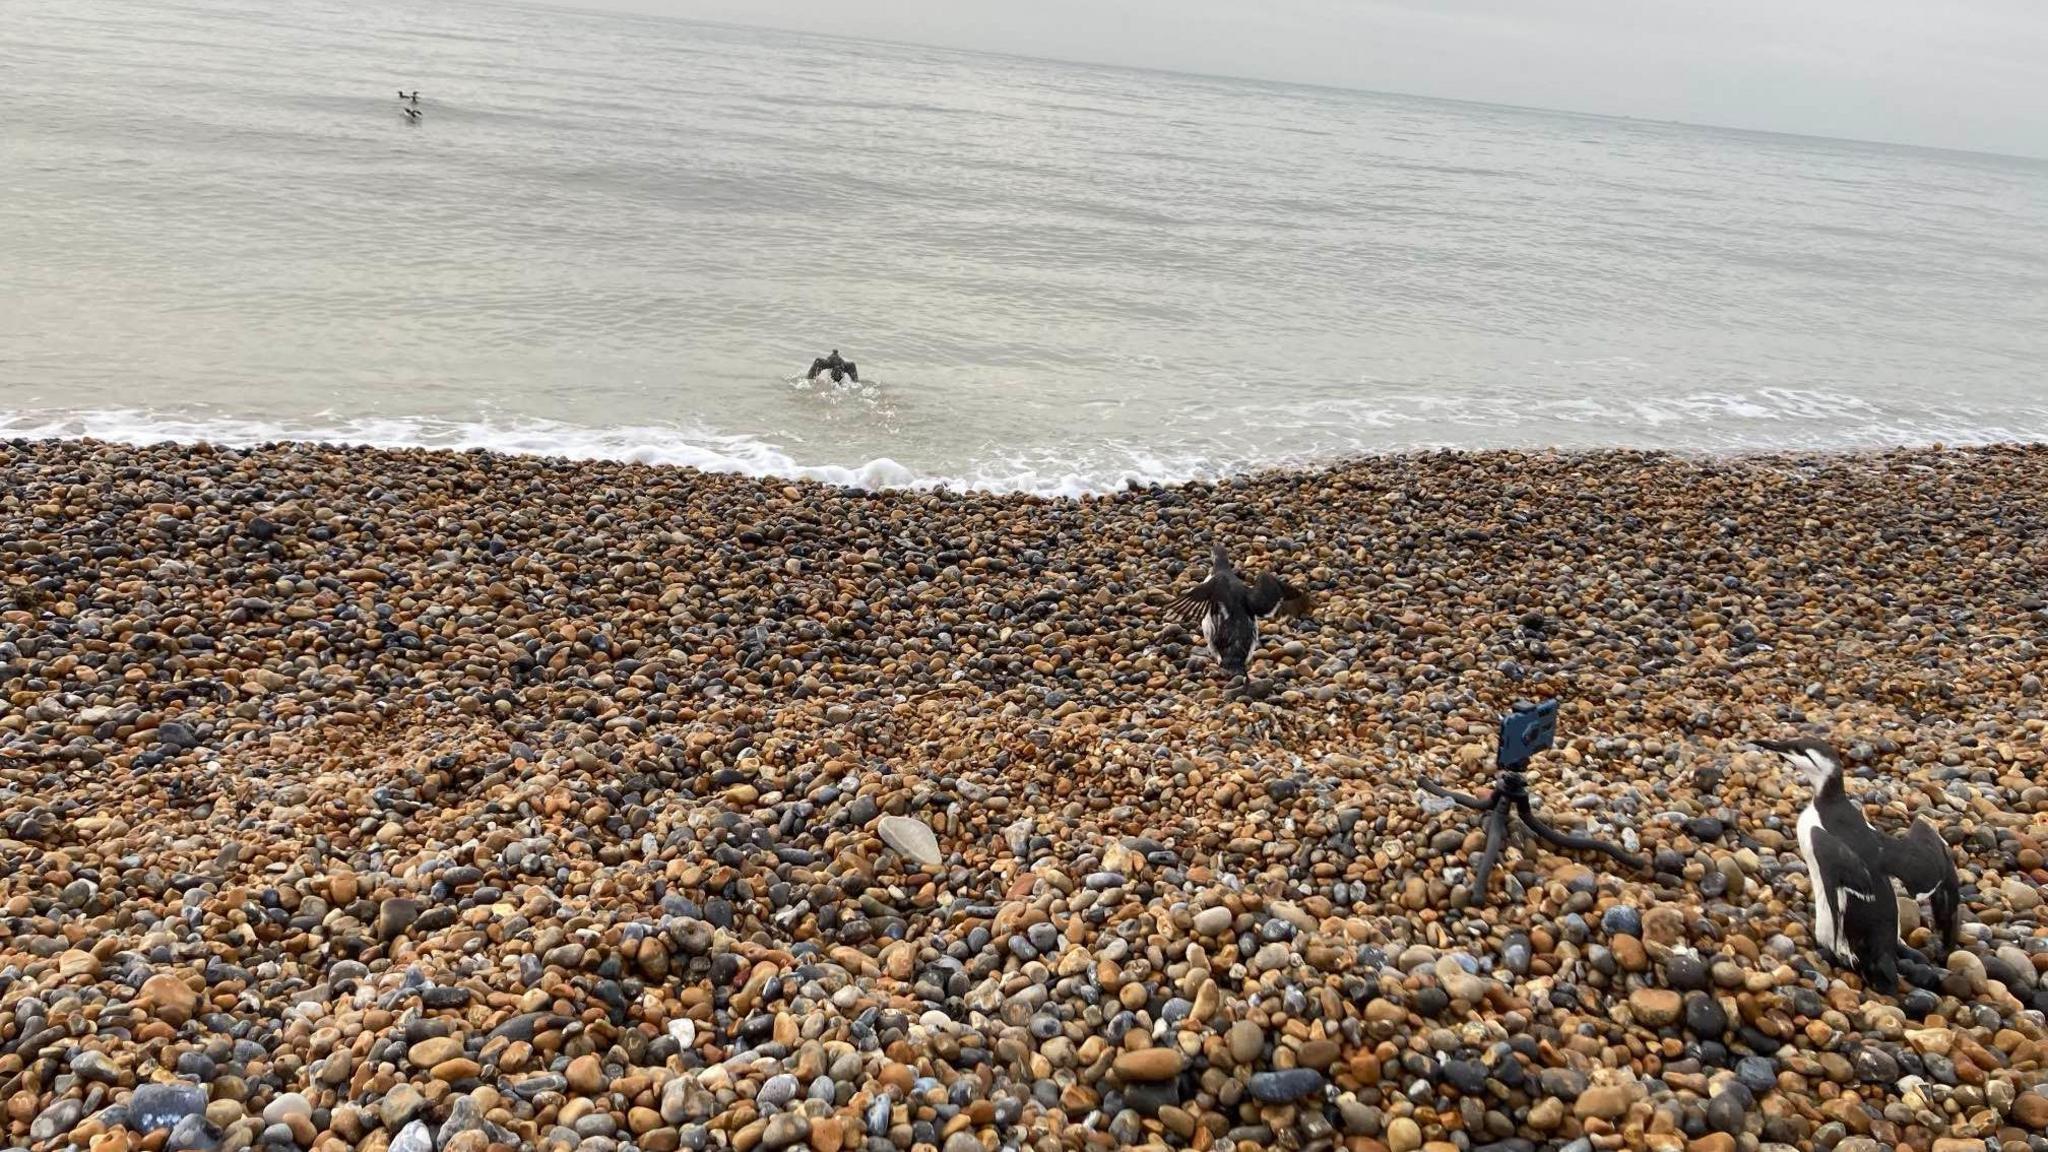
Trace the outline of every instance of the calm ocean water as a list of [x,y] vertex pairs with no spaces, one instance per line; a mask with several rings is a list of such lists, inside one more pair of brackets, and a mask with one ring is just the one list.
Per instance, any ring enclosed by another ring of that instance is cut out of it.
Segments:
[[[452,2],[8,0],[0,24],[0,433],[257,441],[290,436],[640,458],[867,483],[937,482],[1068,492],[1420,446],[1633,445],[1710,450],[2048,438],[2048,163],[858,43],[625,16]],[[812,357],[836,346],[863,366],[859,388],[795,382]],[[402,116],[397,89],[421,90],[423,121]]]

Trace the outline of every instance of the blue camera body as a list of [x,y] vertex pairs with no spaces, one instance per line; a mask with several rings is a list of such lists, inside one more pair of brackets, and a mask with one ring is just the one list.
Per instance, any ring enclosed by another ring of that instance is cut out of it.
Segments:
[[1536,754],[1553,747],[1556,727],[1557,700],[1550,700],[1537,704],[1517,704],[1514,711],[1501,718],[1497,766],[1503,769],[1520,769]]

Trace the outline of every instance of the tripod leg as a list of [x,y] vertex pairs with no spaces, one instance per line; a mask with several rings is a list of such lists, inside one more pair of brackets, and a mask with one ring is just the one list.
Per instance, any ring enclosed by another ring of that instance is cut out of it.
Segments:
[[1475,905],[1484,903],[1491,873],[1505,846],[1507,836],[1509,809],[1505,803],[1496,803],[1491,806],[1487,820],[1487,840],[1479,861],[1475,867],[1472,898]]
[[1430,794],[1449,799],[1461,806],[1472,809],[1485,811],[1494,807],[1495,801],[1493,797],[1483,799],[1444,788],[1426,779],[1418,779],[1417,785]]
[[1617,846],[1592,838],[1563,833],[1552,828],[1535,816],[1527,799],[1522,798],[1515,801],[1519,818],[1540,838],[1558,847],[1575,850],[1601,852],[1635,870],[1643,870],[1645,864]]

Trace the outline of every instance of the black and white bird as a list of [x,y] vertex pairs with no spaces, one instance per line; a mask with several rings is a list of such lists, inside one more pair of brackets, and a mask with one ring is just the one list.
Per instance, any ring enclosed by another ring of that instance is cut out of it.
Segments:
[[423,118],[423,113],[419,108],[408,106],[402,109],[409,121],[418,122]]
[[837,349],[833,349],[829,356],[815,358],[806,376],[806,380],[815,380],[820,373],[829,371],[833,383],[840,383],[846,377],[850,377],[855,383],[859,382],[857,368],[852,361],[843,359]]
[[1258,619],[1276,616],[1283,619],[1307,614],[1313,604],[1309,595],[1269,572],[1259,577],[1255,584],[1247,585],[1235,572],[1221,543],[1212,547],[1212,567],[1207,579],[1173,601],[1169,609],[1187,625],[1196,626],[1225,671],[1234,678],[1246,677],[1248,663],[1258,644]]
[[1954,948],[1960,899],[1960,882],[1946,846],[1932,826],[1918,818],[1902,838],[1882,835],[1868,823],[1860,804],[1847,794],[1840,756],[1824,742],[1803,738],[1785,742],[1757,741],[1758,746],[1778,754],[1815,792],[1796,825],[1813,892],[1816,942],[1859,972],[1870,986],[1889,993],[1898,986],[1902,950],[1914,961],[1921,959],[1899,940],[1897,899],[1891,883],[1896,878],[1915,899],[1929,899],[1944,949]]

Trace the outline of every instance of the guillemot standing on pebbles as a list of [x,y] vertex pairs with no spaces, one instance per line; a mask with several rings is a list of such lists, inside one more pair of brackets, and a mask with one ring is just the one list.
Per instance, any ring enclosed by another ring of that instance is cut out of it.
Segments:
[[1840,757],[1824,742],[1804,738],[1786,742],[1756,741],[1758,746],[1779,754],[1815,790],[1796,827],[1813,890],[1815,941],[1858,971],[1872,988],[1888,993],[1896,989],[1902,969],[1915,985],[1938,979],[1916,952],[1899,941],[1898,904],[1891,882],[1896,877],[1916,899],[1929,898],[1945,950],[1954,946],[1961,888],[1952,861],[1938,833],[1923,820],[1917,820],[1904,837],[1884,837],[1869,824],[1859,803],[1847,794]]
[[1308,594],[1289,585],[1270,572],[1261,576],[1255,585],[1246,585],[1236,574],[1221,543],[1212,547],[1212,568],[1208,578],[1172,602],[1170,610],[1187,624],[1196,625],[1224,670],[1234,678],[1246,678],[1248,662],[1258,642],[1257,619],[1278,615],[1281,619],[1305,614],[1313,604]]

